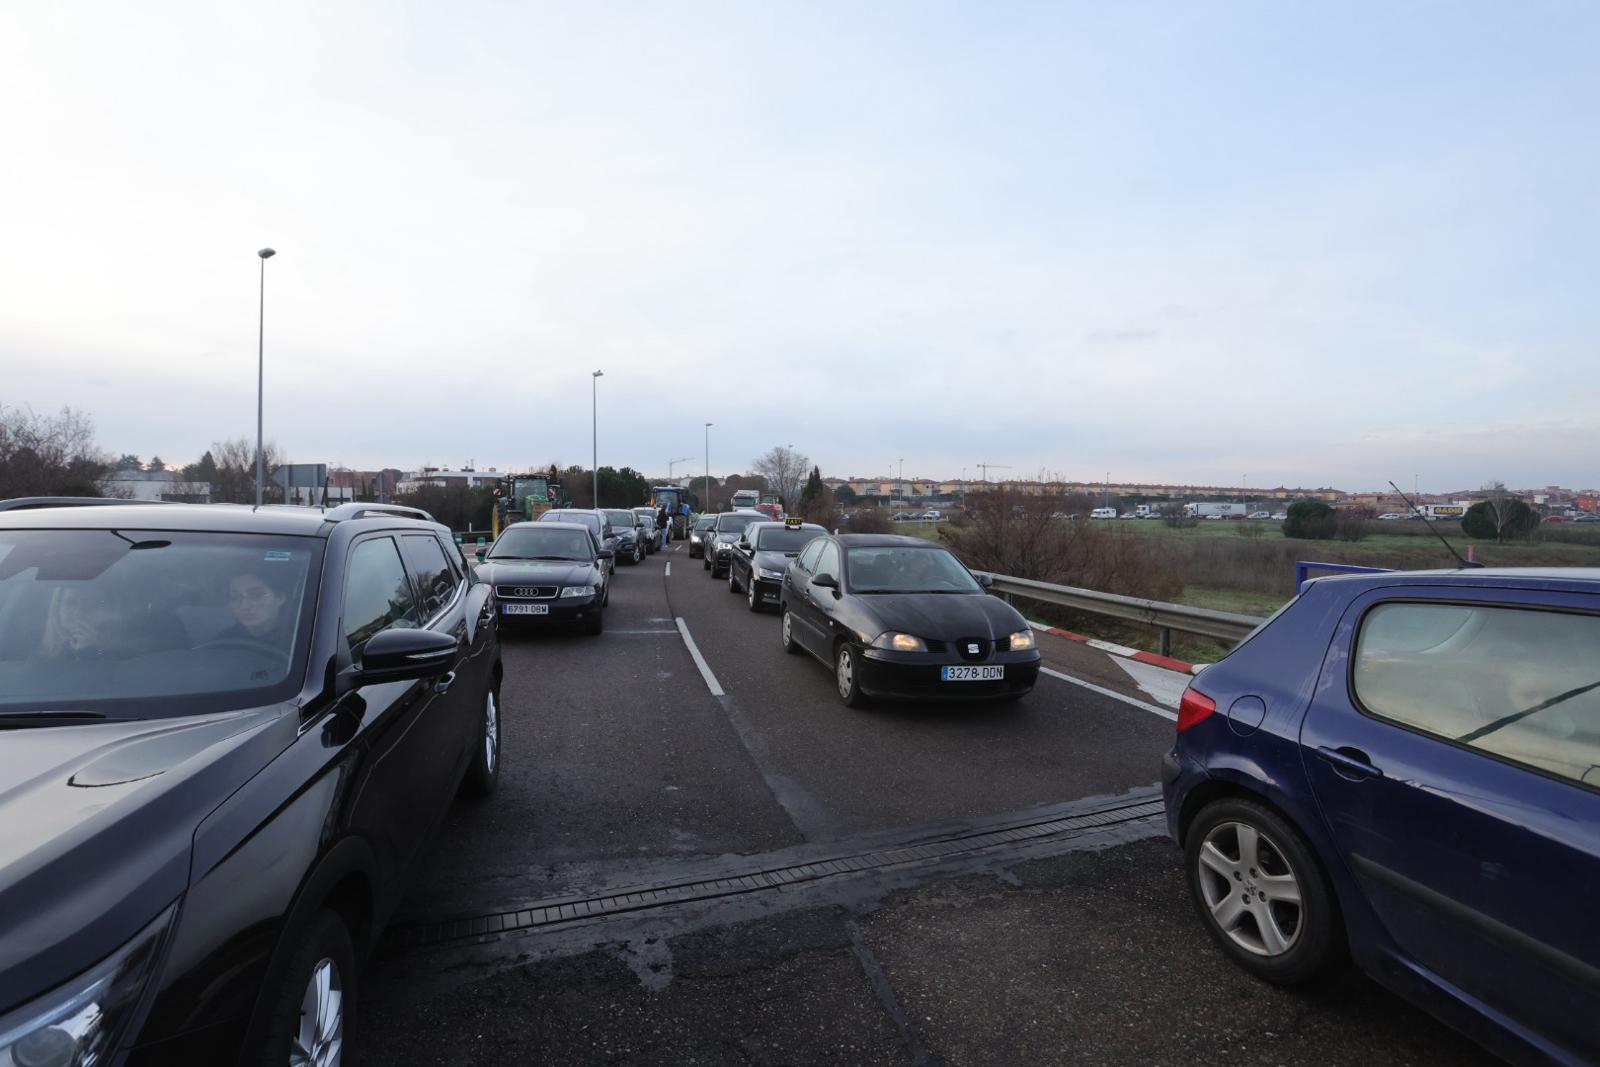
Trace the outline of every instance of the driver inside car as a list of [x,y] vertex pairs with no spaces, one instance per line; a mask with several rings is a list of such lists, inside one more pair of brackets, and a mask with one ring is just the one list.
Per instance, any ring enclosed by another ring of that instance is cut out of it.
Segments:
[[282,587],[288,576],[284,571],[275,572],[266,566],[245,571],[232,577],[229,584],[229,606],[235,623],[218,636],[217,640],[246,640],[269,645],[274,648],[287,648],[289,641],[288,589]]

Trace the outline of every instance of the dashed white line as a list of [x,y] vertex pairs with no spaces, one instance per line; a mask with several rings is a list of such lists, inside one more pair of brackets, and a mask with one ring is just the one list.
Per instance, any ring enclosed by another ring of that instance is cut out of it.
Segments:
[[665,566],[664,576],[670,576],[671,570],[671,561],[667,561]]
[[677,627],[693,660],[698,668],[712,695],[718,697],[725,696],[724,692],[696,645],[683,618],[678,616],[675,621]]
[[[1041,665],[1040,672],[1064,681],[1087,689],[1107,697],[1147,711],[1174,722],[1178,719],[1175,713],[1164,708],[1138,700],[1115,691]],[[680,628],[683,621],[679,620]]]

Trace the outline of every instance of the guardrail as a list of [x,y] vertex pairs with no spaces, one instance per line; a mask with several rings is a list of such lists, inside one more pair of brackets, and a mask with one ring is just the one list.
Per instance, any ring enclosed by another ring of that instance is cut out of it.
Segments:
[[996,574],[986,574],[991,580],[991,591],[1004,596],[1008,601],[1017,596],[1087,612],[1100,614],[1155,627],[1160,631],[1160,654],[1171,655],[1171,631],[1196,634],[1235,643],[1241,640],[1265,620],[1259,617],[1138,598]]

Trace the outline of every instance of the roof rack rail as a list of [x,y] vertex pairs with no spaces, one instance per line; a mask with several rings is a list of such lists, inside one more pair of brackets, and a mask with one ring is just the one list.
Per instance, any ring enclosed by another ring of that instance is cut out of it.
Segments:
[[0,500],[0,511],[37,509],[63,507],[140,505],[164,505],[171,502],[156,500],[140,500],[116,498],[57,496],[35,496]]
[[391,504],[350,502],[335,506],[324,513],[325,520],[332,522],[379,516],[407,517],[429,522],[435,521],[431,514],[421,509]]

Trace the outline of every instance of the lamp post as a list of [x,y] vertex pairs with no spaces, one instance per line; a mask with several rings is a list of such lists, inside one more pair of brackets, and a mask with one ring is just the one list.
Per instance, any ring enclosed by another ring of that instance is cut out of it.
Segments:
[[709,464],[709,430],[712,426],[713,422],[705,422],[705,444],[704,448],[705,462],[705,478],[704,487],[705,499],[702,503],[702,512],[710,511]]
[[257,435],[257,465],[255,491],[255,505],[259,507],[263,505],[264,497],[263,397],[264,375],[264,269],[266,260],[276,254],[274,249],[267,247],[259,250],[257,254],[261,260],[260,283],[260,297],[258,317],[258,402]]
[[595,370],[592,374],[592,435],[593,457],[592,463],[593,487],[593,507],[600,508],[598,485],[597,418],[597,382],[599,377],[603,376],[603,370]]

